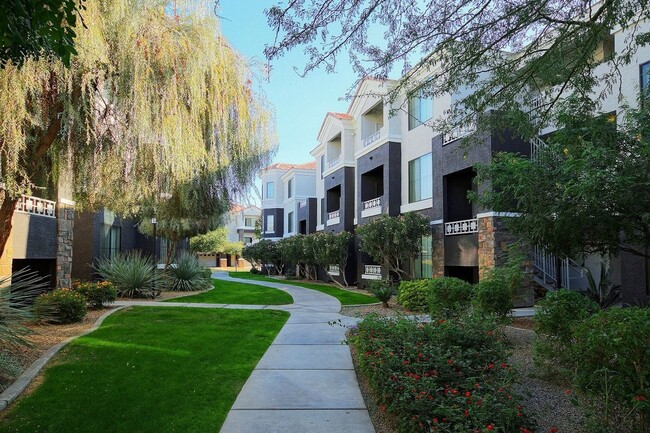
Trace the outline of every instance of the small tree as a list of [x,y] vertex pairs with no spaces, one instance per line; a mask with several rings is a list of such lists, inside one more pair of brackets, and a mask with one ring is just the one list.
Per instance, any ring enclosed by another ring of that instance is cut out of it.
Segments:
[[257,265],[261,267],[271,264],[277,274],[282,274],[283,265],[281,260],[282,258],[278,243],[264,239],[257,243],[246,247],[242,252],[242,256],[251,263],[254,267]]
[[193,252],[198,253],[215,253],[224,251],[226,244],[228,243],[227,238],[227,231],[223,226],[207,233],[195,236],[190,239],[190,247]]
[[399,279],[411,277],[404,269],[404,265],[421,253],[421,237],[431,233],[427,219],[416,213],[411,212],[396,217],[392,217],[385,214],[366,224],[358,227],[357,232],[360,243],[360,249],[368,254],[383,267],[396,274]]
[[[345,286],[349,285],[345,275],[345,271],[348,259],[350,244],[353,236],[350,232],[332,233],[324,233],[321,232],[310,235],[314,240],[314,259],[317,264],[327,271],[330,265],[334,265],[338,266]],[[332,279],[337,285],[342,286],[336,279]]]
[[302,275],[302,263],[304,256],[304,250],[303,248],[305,235],[295,235],[281,240],[278,242],[278,246],[282,260],[298,268],[298,275]]

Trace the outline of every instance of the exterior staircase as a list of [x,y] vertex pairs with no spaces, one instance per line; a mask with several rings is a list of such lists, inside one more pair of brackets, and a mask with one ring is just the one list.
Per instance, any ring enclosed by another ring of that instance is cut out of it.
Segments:
[[588,287],[588,282],[585,268],[570,258],[566,257],[562,258],[547,252],[539,246],[535,246],[533,253],[534,257],[533,266],[533,280],[538,284],[548,290],[553,291],[561,288],[578,291],[585,291]]

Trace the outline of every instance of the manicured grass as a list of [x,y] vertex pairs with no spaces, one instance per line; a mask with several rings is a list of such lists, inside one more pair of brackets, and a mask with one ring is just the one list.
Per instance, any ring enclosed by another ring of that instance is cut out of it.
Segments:
[[239,391],[255,366],[290,315],[286,312],[162,307],[133,307],[109,317],[98,330],[71,343],[54,360],[45,373],[44,381],[34,393],[19,400],[0,422],[0,432],[50,433],[95,432],[218,432]]
[[239,278],[250,280],[265,281],[297,286],[319,291],[326,294],[333,296],[339,300],[342,305],[351,305],[376,303],[380,301],[372,296],[349,291],[328,285],[322,284],[307,283],[303,282],[288,280],[280,280],[262,275],[258,274],[252,274],[249,272],[229,272],[230,277]]
[[219,280],[213,280],[214,289],[202,293],[189,296],[169,299],[165,302],[215,303],[218,304],[236,304],[259,305],[284,305],[293,303],[293,298],[287,293],[280,290],[268,287],[251,284]]

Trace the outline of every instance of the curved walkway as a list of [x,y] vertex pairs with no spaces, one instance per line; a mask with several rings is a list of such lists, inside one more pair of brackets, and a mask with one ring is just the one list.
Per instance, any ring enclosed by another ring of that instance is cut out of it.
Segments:
[[[375,433],[360,391],[348,346],[341,343],[345,338],[346,326],[354,324],[359,320],[338,314],[342,305],[336,298],[316,291],[286,284],[257,281],[245,282],[275,288],[289,293],[294,299],[294,304],[279,306],[265,306],[222,304],[205,304],[174,302],[121,302],[116,305],[143,305],[246,309],[274,309],[288,311],[291,315],[242,388],[221,429],[221,433],[328,433],[342,431],[349,433]],[[223,272],[216,272],[211,276],[216,279],[241,282],[241,279],[232,278]]]

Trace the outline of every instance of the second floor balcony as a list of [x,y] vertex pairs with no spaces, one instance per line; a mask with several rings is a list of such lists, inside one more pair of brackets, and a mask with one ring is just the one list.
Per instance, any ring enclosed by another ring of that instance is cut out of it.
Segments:
[[478,218],[473,218],[471,219],[448,222],[444,224],[446,236],[457,235],[470,234],[478,232]]
[[362,218],[368,217],[380,214],[382,213],[382,196],[381,196],[368,200],[362,202],[362,207],[361,214]]

